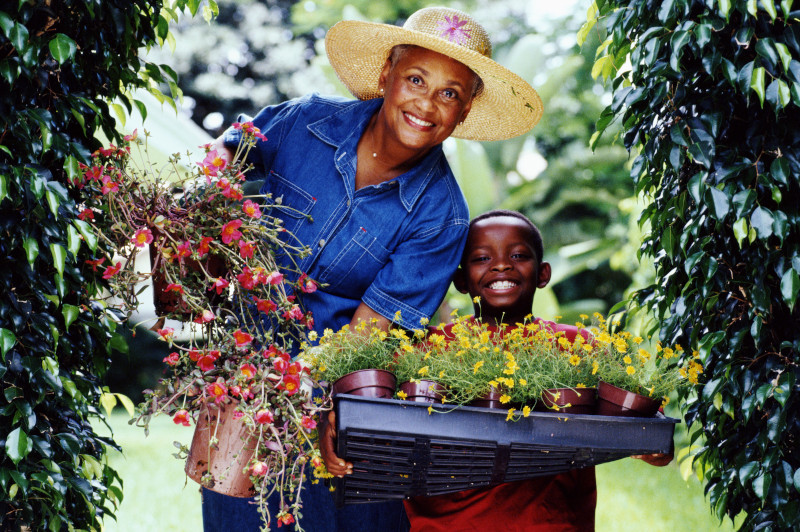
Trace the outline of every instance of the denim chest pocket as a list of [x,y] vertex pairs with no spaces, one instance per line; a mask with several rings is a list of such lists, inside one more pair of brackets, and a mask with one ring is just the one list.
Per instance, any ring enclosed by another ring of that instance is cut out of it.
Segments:
[[289,180],[284,178],[275,172],[271,170],[268,184],[267,185],[268,191],[272,193],[272,198],[273,202],[279,202],[287,208],[280,208],[276,216],[282,219],[284,228],[290,233],[294,234],[303,222],[307,220],[316,202],[316,199],[296,184]]
[[[390,252],[384,248],[376,238],[363,228],[359,228],[321,272],[319,281],[328,285],[325,291],[338,295],[354,298],[362,297],[381,269],[388,261]],[[328,251],[336,253],[330,246]]]

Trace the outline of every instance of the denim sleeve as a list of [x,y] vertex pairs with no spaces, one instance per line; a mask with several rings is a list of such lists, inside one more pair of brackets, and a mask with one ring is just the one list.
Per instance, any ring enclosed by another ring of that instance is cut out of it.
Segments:
[[[392,254],[362,298],[363,302],[376,312],[408,329],[420,329],[422,318],[429,319],[439,307],[461,258],[466,239],[468,227],[468,220],[450,220],[444,225],[433,227],[401,244]],[[395,314],[400,311],[400,320],[394,320]]]

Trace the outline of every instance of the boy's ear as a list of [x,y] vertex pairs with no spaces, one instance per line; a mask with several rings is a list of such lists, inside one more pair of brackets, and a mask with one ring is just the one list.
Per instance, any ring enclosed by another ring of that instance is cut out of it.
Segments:
[[453,281],[454,285],[459,292],[464,293],[468,293],[467,286],[466,272],[459,266],[455,272],[453,276]]
[[548,262],[542,261],[539,266],[539,272],[537,288],[544,288],[549,282],[551,278],[551,266]]

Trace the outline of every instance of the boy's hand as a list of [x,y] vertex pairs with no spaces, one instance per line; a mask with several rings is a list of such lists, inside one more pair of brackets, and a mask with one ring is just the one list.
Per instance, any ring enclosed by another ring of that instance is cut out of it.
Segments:
[[655,454],[639,455],[634,455],[630,457],[632,458],[639,459],[653,466],[660,467],[665,466],[671,462],[673,458],[673,453],[653,453]]
[[335,454],[335,440],[336,436],[335,427],[335,412],[329,411],[327,418],[324,415],[321,419],[321,426],[319,432],[321,457],[324,462],[329,473],[340,478],[347,474],[352,474],[353,464],[342,459]]

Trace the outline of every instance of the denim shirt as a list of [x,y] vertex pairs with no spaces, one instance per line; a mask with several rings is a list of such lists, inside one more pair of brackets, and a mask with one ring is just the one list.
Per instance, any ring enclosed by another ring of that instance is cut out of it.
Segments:
[[[262,109],[252,121],[269,140],[260,142],[250,151],[249,160],[254,166],[247,178],[266,179],[261,190],[296,210],[282,215],[285,228],[312,251],[301,263],[298,269],[322,285],[315,293],[300,294],[304,307],[314,314],[314,330],[337,329],[350,321],[361,301],[382,316],[409,329],[420,328],[422,318],[430,318],[442,300],[462,254],[468,228],[469,216],[466,201],[451,171],[440,146],[433,148],[415,168],[389,181],[355,190],[357,144],[371,117],[381,106],[383,99],[361,101],[312,95]],[[235,147],[239,140],[239,131],[231,129],[224,134],[226,146]],[[292,266],[284,256],[279,262],[288,275]]]

